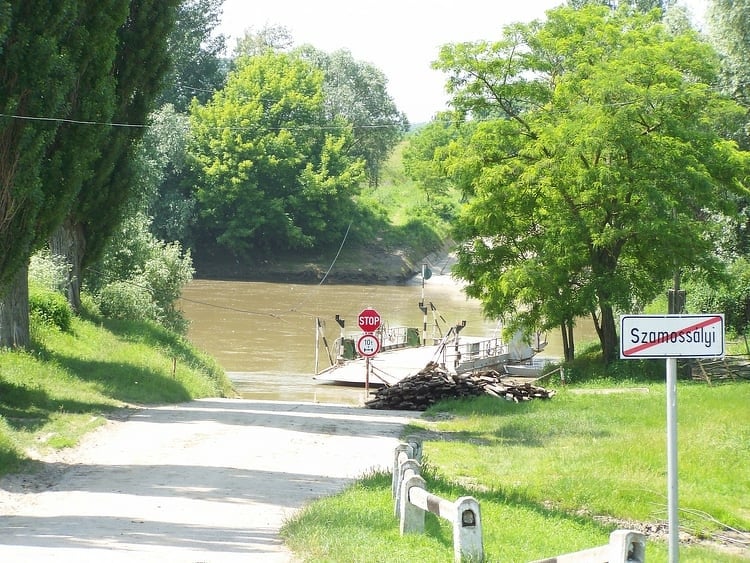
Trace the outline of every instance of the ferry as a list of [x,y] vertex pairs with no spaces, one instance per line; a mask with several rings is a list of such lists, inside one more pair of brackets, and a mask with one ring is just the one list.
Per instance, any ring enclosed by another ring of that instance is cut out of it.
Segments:
[[[317,323],[316,366],[315,381],[354,385],[377,386],[392,385],[420,371],[430,362],[434,362],[451,373],[459,374],[490,370],[506,373],[505,366],[525,364],[546,346],[547,340],[537,333],[531,344],[523,334],[518,333],[507,344],[499,335],[499,327],[491,337],[467,336],[461,334],[466,325],[465,321],[453,326],[440,338],[432,338],[428,341],[418,328],[381,326],[374,333],[381,347],[375,354],[365,356],[357,351],[357,341],[360,335],[340,335],[329,348],[322,333],[322,324],[318,318]],[[325,347],[330,365],[321,370],[317,369],[321,341]]]

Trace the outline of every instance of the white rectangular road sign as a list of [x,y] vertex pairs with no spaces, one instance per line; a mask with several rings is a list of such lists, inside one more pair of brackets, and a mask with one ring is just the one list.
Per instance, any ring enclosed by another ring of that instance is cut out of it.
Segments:
[[711,314],[709,315],[622,315],[620,325],[620,357],[624,359],[633,358],[687,358],[720,357],[724,356],[724,314]]

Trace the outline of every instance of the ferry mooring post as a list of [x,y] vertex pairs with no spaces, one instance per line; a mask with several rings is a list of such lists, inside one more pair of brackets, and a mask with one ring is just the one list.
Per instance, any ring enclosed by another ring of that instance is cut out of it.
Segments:
[[432,274],[431,270],[428,268],[426,263],[423,262],[421,272],[422,281],[421,286],[421,300],[419,303],[419,307],[423,314],[423,330],[422,345],[426,347],[427,331],[427,307],[425,304],[425,280],[430,278]]

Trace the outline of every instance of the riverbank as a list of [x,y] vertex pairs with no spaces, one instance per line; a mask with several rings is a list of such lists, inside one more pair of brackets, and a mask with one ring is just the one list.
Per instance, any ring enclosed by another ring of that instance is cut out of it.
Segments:
[[339,255],[335,251],[281,256],[257,262],[242,261],[228,254],[209,256],[194,256],[194,262],[197,279],[237,281],[256,281],[298,283],[319,283],[323,281],[332,284],[370,284],[375,285],[404,283],[421,272],[421,263],[428,263],[444,273],[452,262],[452,243],[448,241],[442,247],[426,254],[414,249],[404,248],[388,249],[378,245],[344,248]]

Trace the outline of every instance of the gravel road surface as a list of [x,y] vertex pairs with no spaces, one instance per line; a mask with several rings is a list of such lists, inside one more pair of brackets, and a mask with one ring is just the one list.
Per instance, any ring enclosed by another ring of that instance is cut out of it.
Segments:
[[286,562],[295,560],[278,537],[279,528],[288,517],[310,500],[340,491],[355,478],[374,468],[390,469],[398,435],[413,413],[310,403],[220,399],[205,399],[184,404],[131,410],[86,437],[79,446],[38,460],[34,474],[8,476],[0,482],[0,559],[3,563],[60,561],[109,563],[128,562]]

